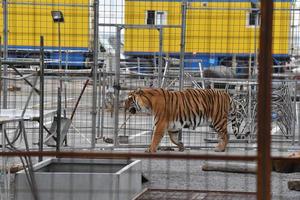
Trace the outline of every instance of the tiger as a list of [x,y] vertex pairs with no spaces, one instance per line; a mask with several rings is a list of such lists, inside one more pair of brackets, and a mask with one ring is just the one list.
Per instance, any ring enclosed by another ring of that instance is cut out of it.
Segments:
[[209,121],[218,134],[218,142],[213,151],[220,152],[224,152],[228,143],[229,137],[227,131],[227,126],[228,116],[231,115],[232,126],[234,135],[238,138],[238,127],[234,102],[230,95],[224,91],[213,89],[187,89],[180,91],[173,91],[160,88],[145,88],[129,92],[126,100],[125,98],[125,110],[132,114],[143,111],[151,113],[154,117],[154,125],[151,143],[146,151],[152,153],[156,152],[160,142],[167,131],[171,142],[177,146],[180,151],[184,151],[184,147],[183,143],[179,141],[178,136],[179,131],[183,128],[190,128],[194,129],[199,126],[202,122]]

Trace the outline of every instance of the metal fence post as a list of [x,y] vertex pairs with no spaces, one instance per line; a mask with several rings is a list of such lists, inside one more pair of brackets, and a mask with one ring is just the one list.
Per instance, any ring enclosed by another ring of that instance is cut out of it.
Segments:
[[121,32],[122,28],[121,26],[117,26],[116,34],[116,38],[115,59],[115,71],[114,90],[114,146],[117,146],[118,144],[118,135],[119,117],[119,100],[120,82],[120,52],[121,44],[120,46],[121,40]]
[[[40,38],[40,69],[39,73],[40,77],[40,90],[39,95],[40,100],[39,121],[39,151],[42,152],[43,150],[43,134],[44,116],[44,38],[42,35]],[[42,156],[39,156],[39,161],[42,161]]]
[[95,0],[94,3],[94,43],[93,62],[93,85],[92,112],[92,125],[91,144],[91,148],[95,148],[96,138],[96,129],[97,111],[97,83],[98,63],[98,50],[99,30],[99,25],[98,27],[99,21],[99,4],[98,0]]
[[[183,0],[181,8],[181,31],[180,56],[180,63],[179,80],[179,89],[180,91],[183,90],[184,84],[184,67],[185,53],[185,49],[186,25],[186,20],[187,8],[187,4],[186,0]],[[178,134],[178,141],[182,142],[182,130],[180,130]]]
[[181,13],[181,32],[180,55],[180,66],[179,83],[179,90],[182,90],[184,85],[184,66],[185,52],[185,48],[186,26],[186,20],[187,8],[187,4],[186,0],[185,0],[182,2]]
[[258,144],[257,159],[257,200],[267,200],[271,199],[271,131],[271,93],[272,89],[271,85],[272,77],[272,67],[273,63],[272,54],[272,41],[273,19],[273,0],[262,0],[261,3],[261,25],[260,29],[259,64],[259,68],[258,81],[259,85],[258,92],[258,108],[257,117],[258,127],[257,140]]
[[163,28],[161,26],[158,28],[159,32],[159,58],[158,73],[158,87],[162,87],[161,82],[162,84],[162,73],[163,65],[162,67],[163,63]]
[[[4,42],[3,57],[4,60],[8,58],[8,8],[8,4],[7,0],[3,0],[2,5],[3,3],[3,38]],[[2,85],[3,93],[3,108],[7,108],[7,80],[5,79],[3,79],[3,87]],[[7,76],[7,65],[3,65],[3,76]]]
[[60,149],[61,133],[61,89],[62,88],[58,87],[57,94],[57,122],[56,137],[57,135],[56,140],[56,151],[58,151],[59,153]]

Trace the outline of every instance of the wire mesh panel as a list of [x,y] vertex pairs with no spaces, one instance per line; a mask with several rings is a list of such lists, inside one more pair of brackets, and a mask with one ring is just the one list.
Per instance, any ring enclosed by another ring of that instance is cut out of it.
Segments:
[[[115,52],[109,51],[110,58],[105,69],[106,75],[106,91],[101,94],[115,98],[115,94],[120,94],[118,105],[110,103],[121,108],[124,104],[123,100],[127,98],[126,93],[137,91],[141,88],[164,88],[173,91],[179,90],[182,81],[184,89],[211,88],[229,92],[236,104],[239,135],[238,139],[233,133],[231,121],[227,124],[230,137],[226,155],[236,154],[245,156],[255,154],[257,149],[257,93],[260,87],[257,80],[258,72],[259,38],[261,23],[260,2],[255,1],[139,1],[113,2],[112,14],[117,10],[125,12],[123,19],[118,15],[103,16],[103,34],[112,34],[112,38],[116,36],[117,28],[111,28],[120,26],[121,34],[120,56],[115,60]],[[298,136],[296,126],[297,122],[297,94],[295,76],[290,73],[290,61],[294,59],[297,29],[295,25],[297,9],[293,3],[286,1],[274,1],[273,34],[273,74],[274,80],[272,84],[272,154],[284,156],[290,151],[294,151],[298,148],[293,144]],[[214,174],[204,173],[203,178],[207,184],[199,186],[193,182],[193,167],[200,166],[195,171],[206,164],[202,163],[195,164],[189,161],[183,161],[179,164],[166,161],[165,172],[160,172],[163,160],[156,165],[153,160],[149,160],[144,166],[151,180],[158,180],[148,183],[149,187],[169,189],[179,187],[175,182],[180,182],[184,189],[197,189],[220,190],[216,183],[224,181],[223,191],[236,190],[247,192],[255,192],[256,177],[250,174],[242,175],[240,180],[235,181],[241,187],[240,181],[246,185],[241,188],[232,188],[230,183],[233,178],[231,174],[221,174],[219,178]],[[128,147],[146,149],[151,142],[155,128],[154,114],[142,112],[133,115],[121,109],[116,117],[113,111],[105,114],[110,115],[107,122],[103,122],[102,128],[114,130],[117,134],[103,131],[99,133],[113,139],[105,141],[113,143],[116,148],[123,148]],[[194,130],[183,129],[181,139],[187,151],[205,153],[212,152],[219,139],[215,129],[209,121]],[[208,162],[207,167],[211,169],[224,167],[225,172],[232,167],[236,170],[256,170],[254,163],[246,163],[245,168],[238,163],[226,162]],[[287,185],[282,175],[274,176],[274,185],[272,189],[275,198],[281,199],[288,198],[280,194],[285,193],[293,194],[279,185]],[[159,145],[159,151],[177,151],[176,145],[171,142],[166,132]],[[116,76],[114,72],[118,73],[113,62],[121,58],[120,67],[120,77]],[[185,165],[192,167],[184,170],[175,175],[176,169]],[[173,198],[172,194],[168,195],[162,194],[163,198]],[[276,188],[281,188],[282,192],[276,194]],[[107,48],[119,47],[115,43]],[[104,7],[108,8],[108,3],[103,3]],[[123,137],[127,137],[126,142],[122,141]],[[180,75],[182,68],[184,76]]]
[[[258,81],[259,70],[263,67],[258,61],[261,52],[265,52],[264,47],[259,47],[260,30],[263,16],[260,1],[195,0],[191,1],[163,0],[65,1],[2,1],[2,28],[1,43],[3,51],[1,62],[1,117],[6,108],[22,113],[12,120],[0,118],[1,149],[0,199],[102,199],[115,200],[140,199],[259,199],[260,184],[267,188],[270,183],[272,199],[299,199],[299,155],[299,135],[298,50],[298,8],[294,1],[274,0],[273,33],[273,61],[270,103],[270,125],[271,145],[271,160],[266,157],[264,167],[257,165],[267,153],[260,148],[262,127],[258,120],[262,108],[257,108],[262,98],[257,94],[265,84]],[[271,182],[262,183],[257,175],[267,171],[272,166]],[[27,110],[40,112],[36,118],[23,115],[25,103]],[[41,34],[45,39],[45,46],[38,42]],[[41,65],[47,69],[42,74]],[[29,61],[36,64],[25,64]],[[42,121],[41,112],[45,115]],[[96,139],[94,133],[96,123]]]
[[[38,58],[39,44],[39,37],[44,35],[46,56],[47,59],[53,59],[47,66],[58,66],[59,50],[63,51],[61,56],[64,67],[85,67],[86,65],[85,61],[90,57],[88,53],[92,48],[92,35],[93,31],[92,23],[90,2],[86,0],[80,1],[31,1],[25,0],[17,1],[5,1],[4,5],[6,6],[7,18],[6,23],[3,23],[2,26],[7,26],[8,33],[6,37],[2,36],[3,40],[8,43],[8,56],[11,58]],[[61,21],[55,21],[52,14],[52,11],[59,11],[61,14]],[[5,11],[1,8],[1,14]],[[5,21],[1,19],[1,23]]]

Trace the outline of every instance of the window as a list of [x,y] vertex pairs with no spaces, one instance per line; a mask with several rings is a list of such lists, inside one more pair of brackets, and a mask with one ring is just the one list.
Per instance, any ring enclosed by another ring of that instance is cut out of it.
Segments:
[[146,24],[151,25],[166,25],[167,23],[167,12],[165,11],[160,11],[148,10],[146,13]]
[[246,25],[251,27],[251,26],[255,27],[253,26],[259,26],[260,24],[260,18],[258,6],[257,4],[251,2],[251,11],[247,13],[247,21]]
[[156,11],[151,10],[147,11],[147,23],[148,25],[152,25],[155,24],[155,12]]
[[260,19],[258,10],[252,10],[252,11],[248,13],[247,18],[247,26],[256,26],[260,25]]

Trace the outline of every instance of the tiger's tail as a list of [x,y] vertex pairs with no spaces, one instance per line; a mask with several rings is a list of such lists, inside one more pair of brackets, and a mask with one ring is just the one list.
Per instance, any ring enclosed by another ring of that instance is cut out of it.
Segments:
[[239,129],[240,125],[237,119],[237,112],[236,108],[237,110],[236,104],[232,98],[230,98],[230,105],[231,109],[229,113],[230,113],[231,125],[232,125],[233,133],[237,139],[242,139],[242,137],[239,133]]

